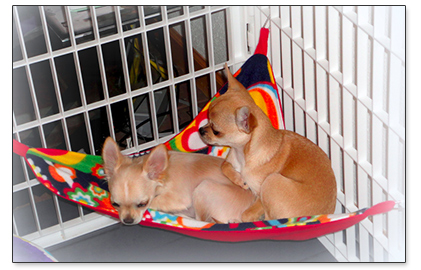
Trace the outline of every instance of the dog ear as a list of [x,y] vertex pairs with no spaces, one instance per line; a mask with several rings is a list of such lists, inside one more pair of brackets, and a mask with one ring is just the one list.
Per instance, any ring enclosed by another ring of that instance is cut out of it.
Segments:
[[231,90],[238,90],[245,89],[243,85],[233,76],[229,69],[227,64],[225,64],[225,70],[227,75],[228,83],[228,89]]
[[119,148],[115,141],[110,137],[108,137],[104,143],[102,151],[102,156],[104,163],[103,165],[105,172],[109,179],[112,176],[121,164],[121,160],[122,161],[124,157],[123,156],[120,152]]
[[250,112],[250,108],[248,106],[244,106],[239,108],[236,111],[236,123],[239,130],[248,134],[252,132],[255,127],[257,126],[257,122],[255,116]]
[[161,144],[152,149],[152,150],[147,159],[144,166],[144,171],[146,171],[147,175],[150,180],[160,180],[161,177],[168,165],[168,151],[165,145]]

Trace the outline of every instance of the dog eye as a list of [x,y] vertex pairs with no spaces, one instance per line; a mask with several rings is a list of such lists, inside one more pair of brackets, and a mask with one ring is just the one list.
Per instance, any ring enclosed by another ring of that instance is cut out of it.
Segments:
[[148,202],[143,202],[141,203],[140,203],[136,206],[139,208],[147,206]]
[[112,206],[116,208],[120,207],[121,206],[117,203],[113,202],[112,205]]
[[214,135],[216,136],[220,134],[220,132],[213,129],[212,130]]

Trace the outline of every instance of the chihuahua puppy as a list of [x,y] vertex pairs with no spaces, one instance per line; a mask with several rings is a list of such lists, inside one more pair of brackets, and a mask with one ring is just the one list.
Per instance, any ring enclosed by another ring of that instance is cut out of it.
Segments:
[[275,129],[266,115],[256,104],[244,86],[236,80],[225,65],[228,78],[228,91],[216,99],[210,104],[208,114],[209,122],[199,130],[202,140],[206,143],[212,145],[223,145],[231,148],[226,160],[222,166],[223,173],[234,183],[246,189],[250,188],[260,199],[255,201],[253,205],[243,213],[241,218],[242,222],[257,220],[264,215],[266,219],[275,219],[333,213],[335,209],[336,197],[336,181],[329,159],[322,149],[306,138],[291,131]]
[[112,204],[118,212],[121,222],[126,225],[138,224],[141,220],[146,209],[151,208],[156,210],[197,219],[202,221],[226,223],[232,221],[237,221],[241,219],[241,213],[251,205],[255,198],[251,192],[246,191],[235,185],[222,173],[221,167],[223,159],[207,155],[170,151],[162,144],[152,149],[150,153],[137,158],[130,158],[122,155],[117,145],[110,136],[105,141],[102,152],[104,168],[108,181]]

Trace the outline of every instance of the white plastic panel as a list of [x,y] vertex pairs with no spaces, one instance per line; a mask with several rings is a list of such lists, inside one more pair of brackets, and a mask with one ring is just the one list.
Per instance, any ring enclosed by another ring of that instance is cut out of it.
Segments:
[[272,36],[269,54],[278,85],[282,91],[286,128],[297,132],[316,142],[330,157],[337,180],[338,192],[336,213],[351,212],[387,200],[395,200],[399,205],[389,213],[371,217],[344,231],[319,238],[338,261],[404,261],[405,257],[405,74],[405,6],[303,6],[260,7],[253,9],[251,17],[264,16],[270,20],[269,28]]

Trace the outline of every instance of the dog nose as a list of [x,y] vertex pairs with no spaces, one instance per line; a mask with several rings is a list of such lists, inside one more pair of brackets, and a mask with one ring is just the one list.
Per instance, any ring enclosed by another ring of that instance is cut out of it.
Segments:
[[127,218],[123,219],[123,222],[126,224],[133,224],[134,223],[134,219],[132,218]]
[[206,130],[202,127],[200,129],[199,127],[199,132],[201,136],[205,135],[206,134]]

